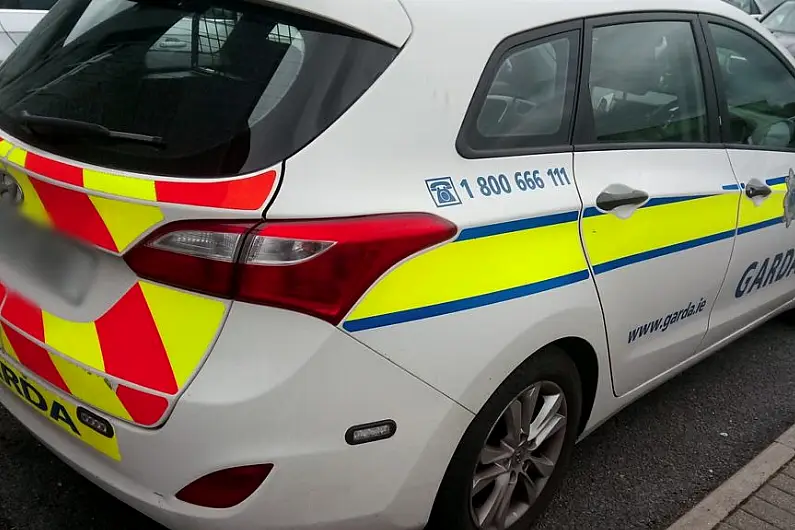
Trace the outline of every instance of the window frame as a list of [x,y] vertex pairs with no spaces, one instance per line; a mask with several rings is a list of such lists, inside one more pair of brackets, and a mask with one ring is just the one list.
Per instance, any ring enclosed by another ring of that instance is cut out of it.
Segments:
[[[723,148],[718,122],[720,116],[712,67],[707,50],[707,46],[698,14],[674,11],[656,11],[626,13],[594,17],[585,20],[583,39],[582,67],[580,73],[580,84],[574,132],[574,150],[579,152],[617,150],[662,149],[690,149]],[[689,22],[692,31],[704,96],[707,126],[707,136],[705,142],[597,142],[593,120],[593,110],[589,85],[592,53],[593,35],[594,28],[644,22]]]
[[[575,19],[538,28],[512,35],[500,42],[492,52],[480,76],[464,117],[456,139],[456,148],[460,156],[466,159],[479,159],[554,153],[573,152],[572,141],[577,111],[578,92],[580,85],[579,76],[582,69],[582,52],[584,19]],[[482,142],[484,137],[477,131],[477,122],[486,99],[499,69],[507,58],[518,49],[542,44],[567,33],[574,33],[574,45],[570,47],[570,52],[568,64],[567,92],[564,102],[564,113],[562,124],[565,129],[566,142],[556,142],[549,145],[537,145],[543,141],[557,135],[533,135],[517,136],[517,143],[524,139],[523,144],[512,147],[492,147],[471,144],[473,137]],[[566,114],[568,110],[568,123],[566,123]]]
[[735,21],[727,18],[709,14],[700,14],[699,18],[703,34],[707,44],[708,52],[712,69],[715,73],[714,77],[715,91],[720,113],[721,135],[721,142],[724,148],[744,150],[786,152],[795,152],[795,147],[785,147],[754,145],[735,143],[730,140],[730,116],[724,88],[724,81],[720,74],[717,47],[712,36],[709,24],[719,25],[743,34],[762,45],[781,63],[795,80],[795,67],[777,47],[746,26]]

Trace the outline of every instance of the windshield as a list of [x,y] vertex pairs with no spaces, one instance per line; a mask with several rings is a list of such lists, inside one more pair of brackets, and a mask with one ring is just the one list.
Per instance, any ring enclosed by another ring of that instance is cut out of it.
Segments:
[[795,33],[795,2],[788,1],[782,4],[778,7],[765,18],[762,23],[768,30],[782,32]]
[[332,124],[369,87],[394,58],[398,50],[331,24],[271,7],[240,1],[212,0],[60,0],[0,68],[0,129],[31,145],[68,158],[110,168],[167,176],[215,177],[247,173],[269,167],[294,154]]
[[749,14],[753,12],[753,7],[752,0],[725,0],[729,3]]
[[761,9],[764,14],[771,11],[781,4],[783,0],[757,0],[757,3]]

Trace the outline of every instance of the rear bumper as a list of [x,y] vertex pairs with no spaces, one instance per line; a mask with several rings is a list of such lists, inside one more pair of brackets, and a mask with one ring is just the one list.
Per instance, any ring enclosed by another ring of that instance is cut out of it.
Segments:
[[[471,413],[336,328],[312,318],[290,312],[235,303],[213,353],[177,405],[169,421],[159,430],[147,430],[114,421],[123,460],[115,462],[68,435],[0,385],[0,402],[48,447],[83,475],[113,495],[171,529],[372,529],[421,528],[427,519],[437,489],[455,447],[472,418]],[[227,510],[203,509],[176,500],[175,493],[197,478],[217,470],[241,465],[270,462],[276,466],[261,488],[242,504]],[[343,436],[350,426],[389,418],[397,422],[397,433],[390,439],[357,446],[347,446]]]

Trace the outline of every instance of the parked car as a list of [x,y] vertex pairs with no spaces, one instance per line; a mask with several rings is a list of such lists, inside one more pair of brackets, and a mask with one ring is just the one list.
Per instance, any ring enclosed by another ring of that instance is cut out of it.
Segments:
[[0,0],[0,62],[4,61],[52,7],[57,0]]
[[728,3],[737,7],[748,14],[756,17],[761,16],[763,12],[760,6],[756,0],[723,0]]
[[759,19],[778,5],[783,0],[723,0],[726,2],[740,9],[753,17]]
[[795,54],[795,0],[787,0],[765,15],[761,20],[762,25],[772,32],[776,37],[791,53]]
[[0,403],[47,447],[91,481],[170,528],[182,530],[401,530],[431,527],[447,530],[525,530],[542,512],[564,477],[575,443],[645,393],[795,304],[795,60],[769,32],[730,5],[714,0],[489,0],[267,0],[60,0],[0,70]]

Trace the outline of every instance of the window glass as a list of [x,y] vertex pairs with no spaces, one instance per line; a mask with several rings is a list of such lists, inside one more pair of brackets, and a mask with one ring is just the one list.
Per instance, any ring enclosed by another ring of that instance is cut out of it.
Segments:
[[793,128],[792,119],[795,115],[795,79],[782,62],[765,46],[750,36],[722,25],[710,24],[710,29],[716,49],[719,63],[719,88],[725,97],[728,106],[730,126],[730,142],[739,144],[793,147]]
[[618,143],[707,142],[707,123],[705,97],[693,33],[689,22],[670,21],[623,24],[594,28],[590,81],[591,101],[593,110],[596,141]]
[[493,149],[554,146],[568,143],[575,84],[573,66],[576,62],[576,51],[578,47],[578,32],[571,32],[528,44],[512,49],[501,62],[481,106],[477,111],[477,120],[468,138],[471,147]]
[[776,32],[795,33],[795,2],[785,2],[765,17],[762,23],[766,28],[772,32]]
[[213,177],[251,173],[281,162],[311,142],[339,118],[391,63],[398,50],[343,27],[264,4],[231,0],[204,0],[198,3],[175,0],[60,0],[0,68],[0,130],[48,152],[98,166],[164,176]]
[[754,7],[751,0],[724,0],[728,3],[737,7],[747,13],[752,13],[752,8]]

